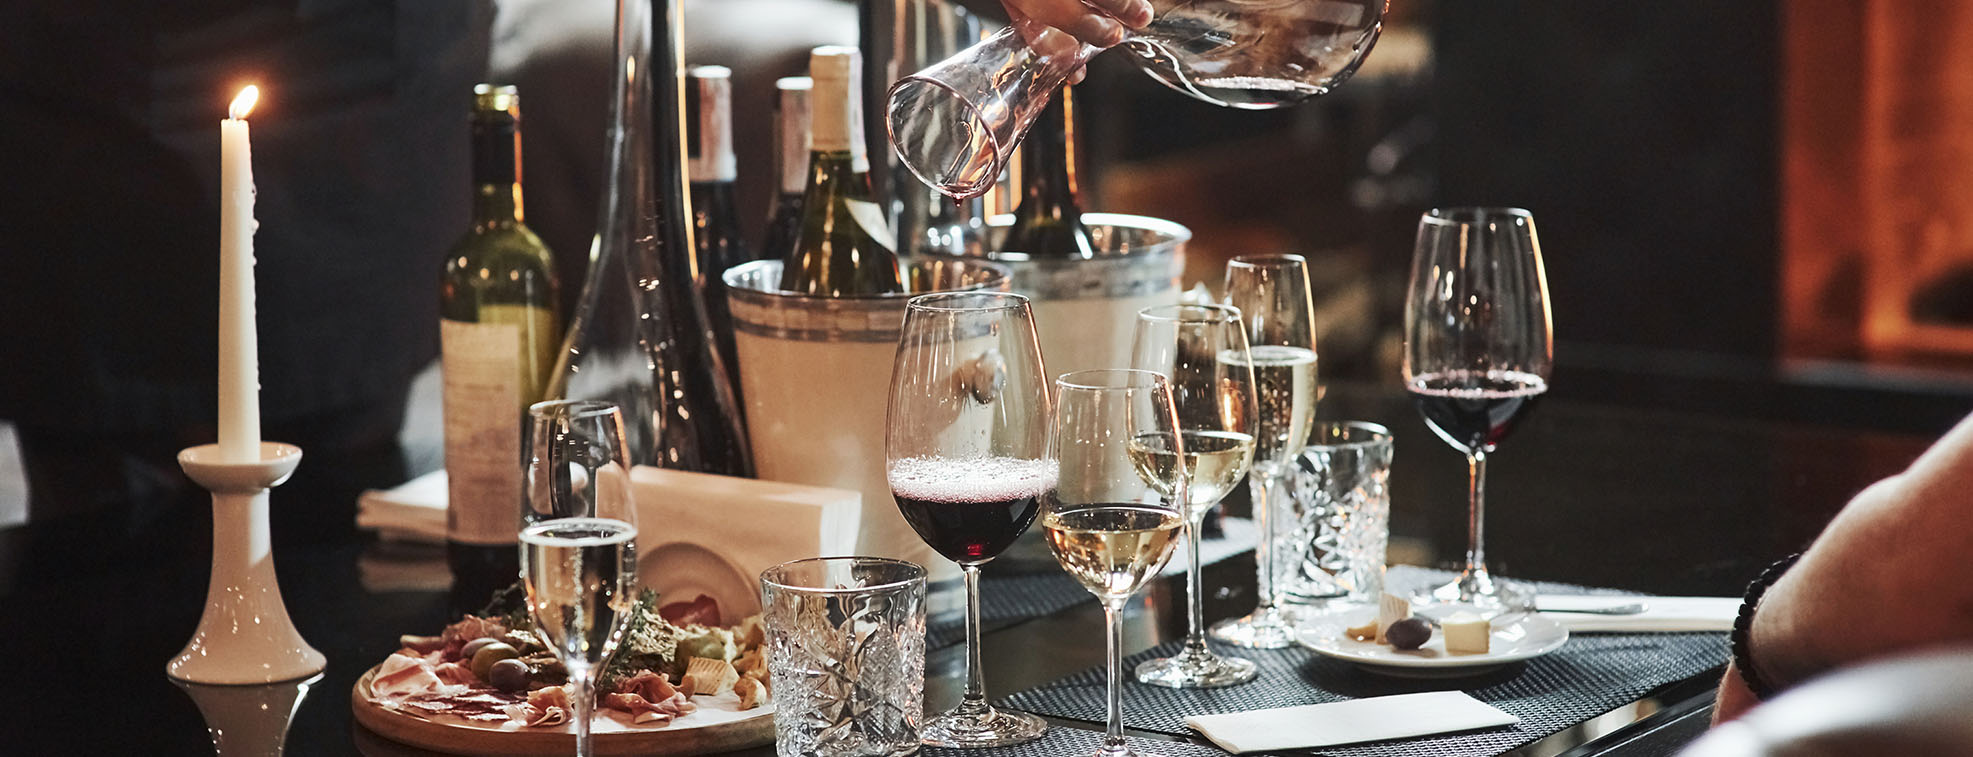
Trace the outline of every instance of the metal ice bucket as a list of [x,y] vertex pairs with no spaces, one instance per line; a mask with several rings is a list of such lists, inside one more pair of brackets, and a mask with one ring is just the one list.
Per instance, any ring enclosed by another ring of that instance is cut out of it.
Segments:
[[[1184,248],[1192,232],[1178,223],[1150,217],[1107,213],[1087,213],[1082,216],[1090,232],[1097,258],[1030,260],[1024,253],[990,252],[985,257],[1012,270],[1011,291],[1030,296],[1045,365],[1051,377],[1076,370],[1129,367],[1136,312],[1146,307],[1178,303]],[[997,243],[1013,217],[1000,216],[990,220],[990,241]]]
[[924,544],[895,507],[885,475],[886,415],[893,363],[909,296],[936,291],[1006,291],[1010,275],[1007,267],[979,260],[951,257],[919,259],[907,269],[911,294],[840,298],[811,297],[778,289],[783,263],[770,260],[742,264],[725,272],[751,443],[759,479],[850,489],[863,493],[864,503],[858,554],[907,560],[928,568],[933,582],[958,577],[958,569]]

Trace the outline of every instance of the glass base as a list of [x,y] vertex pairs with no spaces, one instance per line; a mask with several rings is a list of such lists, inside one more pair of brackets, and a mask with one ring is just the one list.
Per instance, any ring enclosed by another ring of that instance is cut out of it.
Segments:
[[1532,590],[1515,582],[1494,577],[1483,568],[1464,571],[1451,582],[1414,591],[1410,599],[1415,606],[1430,607],[1437,605],[1464,605],[1489,616],[1505,613],[1533,610],[1534,596]]
[[1258,609],[1244,617],[1222,621],[1211,627],[1208,635],[1215,640],[1231,645],[1249,648],[1276,649],[1294,645],[1296,637],[1295,618],[1291,612],[1279,607]]
[[1188,649],[1173,657],[1148,660],[1135,668],[1135,679],[1141,683],[1171,688],[1215,688],[1245,683],[1257,677],[1256,663],[1243,658],[1217,655],[1206,649]]
[[974,748],[1015,745],[1035,740],[1046,732],[1047,724],[1037,716],[1021,712],[987,707],[977,712],[966,712],[962,707],[930,719],[921,730],[921,740],[924,745],[952,748]]

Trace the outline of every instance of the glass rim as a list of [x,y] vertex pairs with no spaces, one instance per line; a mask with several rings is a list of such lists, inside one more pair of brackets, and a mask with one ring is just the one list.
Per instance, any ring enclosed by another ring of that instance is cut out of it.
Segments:
[[[940,312],[987,312],[1019,309],[1029,306],[1030,300],[1024,295],[1011,292],[976,291],[962,291],[960,292],[937,292],[914,295],[907,302],[907,309]],[[981,298],[994,302],[981,306],[964,306],[939,304],[943,300],[953,300],[961,298]]]
[[[1232,322],[1237,323],[1241,321],[1243,316],[1237,307],[1217,303],[1207,304],[1179,303],[1180,304],[1150,306],[1139,310],[1137,315],[1140,320],[1168,323],[1190,323],[1207,324]],[[1187,318],[1184,313],[1202,311],[1215,314],[1219,317]]]
[[640,533],[638,524],[618,518],[594,516],[577,517],[545,518],[524,525],[516,534],[519,541],[561,546],[580,543],[584,540],[550,534],[546,532],[565,529],[615,530],[619,527],[628,527],[628,533],[609,534],[599,543],[606,544],[616,544],[634,540]]
[[1505,206],[1449,206],[1430,209],[1421,215],[1420,224],[1441,225],[1445,226],[1477,224],[1484,218],[1490,216],[1504,216],[1529,221],[1533,220],[1531,211],[1522,208]]
[[900,89],[914,85],[930,86],[959,103],[970,120],[984,127],[980,131],[990,143],[991,168],[983,174],[987,178],[966,187],[960,192],[947,191],[948,185],[925,175],[914,161],[905,159],[899,154],[899,163],[922,183],[940,193],[957,200],[970,200],[984,195],[997,184],[996,180],[1006,169],[1008,156],[1003,154],[1002,146],[984,112],[956,88],[936,78],[924,76],[922,71],[904,76],[887,89],[885,97],[886,115],[884,119],[886,137],[895,152],[898,141],[889,116],[890,102],[899,96]]
[[[872,556],[845,555],[806,558],[779,563],[762,571],[758,579],[763,585],[785,590],[811,594],[840,595],[887,591],[908,587],[914,584],[925,585],[928,575],[926,569],[918,564],[903,560]],[[883,565],[904,569],[907,576],[896,580],[856,587],[823,587],[799,585],[788,581],[781,577],[799,568],[815,564],[830,564],[835,563]]]
[[528,409],[531,418],[542,418],[551,417],[551,411],[566,410],[562,415],[572,420],[584,420],[611,414],[620,413],[620,408],[614,403],[603,400],[547,400],[531,404]]
[[[1054,385],[1063,390],[1130,390],[1155,388],[1166,384],[1166,377],[1161,373],[1144,369],[1106,368],[1079,370],[1058,375]],[[1127,383],[1092,383],[1103,377],[1129,378],[1133,380]]]
[[1303,255],[1292,253],[1267,253],[1265,254],[1239,255],[1232,258],[1228,261],[1228,267],[1237,266],[1260,268],[1283,268],[1293,266],[1306,266],[1307,259]]
[[[1304,452],[1314,449],[1359,449],[1393,445],[1395,436],[1384,425],[1366,421],[1317,421],[1311,431],[1309,440],[1306,444]],[[1368,434],[1363,438],[1348,438],[1351,434],[1342,439],[1331,441],[1319,441],[1339,430]]]

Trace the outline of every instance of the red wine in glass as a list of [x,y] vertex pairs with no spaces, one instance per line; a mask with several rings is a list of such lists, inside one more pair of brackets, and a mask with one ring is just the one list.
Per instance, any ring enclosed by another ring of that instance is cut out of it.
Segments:
[[1407,387],[1428,425],[1445,441],[1463,452],[1482,452],[1492,450],[1528,412],[1547,387],[1543,377],[1517,371],[1459,371],[1428,372],[1414,377]]
[[917,457],[895,461],[889,473],[893,496],[904,518],[927,544],[949,560],[962,564],[981,564],[999,555],[1030,527],[1038,512],[1038,496],[1052,483],[1052,470],[1043,461],[1011,458],[950,459]]

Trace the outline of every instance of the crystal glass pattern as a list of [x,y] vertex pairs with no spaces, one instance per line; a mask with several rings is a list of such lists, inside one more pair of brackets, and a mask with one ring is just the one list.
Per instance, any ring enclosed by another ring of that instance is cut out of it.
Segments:
[[1390,504],[1388,481],[1395,440],[1382,426],[1360,422],[1319,423],[1289,478],[1289,496],[1282,499],[1292,508],[1295,527],[1287,532],[1278,548],[1287,559],[1280,561],[1287,574],[1276,579],[1287,583],[1284,593],[1290,602],[1340,601],[1348,603],[1375,602],[1381,590],[1389,533]]
[[920,749],[925,651],[925,570],[912,563],[866,556],[804,559],[772,567],[761,575],[770,672],[775,702],[776,751],[783,757],[917,754]]

